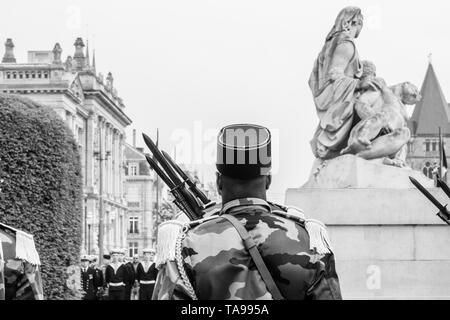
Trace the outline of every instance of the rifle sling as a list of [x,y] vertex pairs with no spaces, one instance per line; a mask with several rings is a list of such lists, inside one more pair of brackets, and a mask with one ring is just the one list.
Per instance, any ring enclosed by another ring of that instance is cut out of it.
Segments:
[[243,241],[245,247],[249,252],[268,290],[271,294],[274,300],[284,300],[284,298],[280,292],[271,275],[261,255],[256,246],[255,242],[251,236],[245,228],[236,218],[231,215],[227,214],[220,215],[230,222],[237,231]]

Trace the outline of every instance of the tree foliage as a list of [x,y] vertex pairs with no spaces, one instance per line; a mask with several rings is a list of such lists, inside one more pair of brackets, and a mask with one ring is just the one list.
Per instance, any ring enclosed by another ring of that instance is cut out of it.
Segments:
[[41,259],[41,268],[45,299],[66,299],[71,297],[66,285],[67,276],[66,268],[78,261],[81,241],[82,183],[78,147],[70,130],[61,118],[50,108],[21,97],[8,95],[0,95],[0,221],[34,235],[35,243]]

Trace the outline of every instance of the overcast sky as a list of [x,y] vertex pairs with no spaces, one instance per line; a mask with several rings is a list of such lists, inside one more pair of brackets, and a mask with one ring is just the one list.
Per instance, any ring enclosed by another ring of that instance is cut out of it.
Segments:
[[313,159],[309,143],[318,121],[307,82],[315,59],[340,9],[349,5],[360,6],[365,17],[365,27],[356,42],[361,58],[373,61],[377,67],[377,72],[389,85],[408,80],[420,87],[424,77],[430,53],[444,93],[450,97],[450,61],[449,57],[450,5],[448,1],[299,1],[231,0],[213,1],[201,0],[59,1],[49,0],[31,1],[15,0],[2,7],[2,17],[0,21],[0,39],[14,38],[16,58],[25,63],[27,50],[51,50],[57,41],[63,46],[63,58],[74,53],[73,43],[76,37],[89,38],[90,46],[96,53],[97,70],[105,74],[111,70],[115,79],[115,85],[126,105],[126,112],[134,122],[127,132],[127,139],[131,144],[132,128],[138,129],[138,146],[144,146],[140,133],[145,132],[155,138],[156,128],[160,129],[160,145],[172,154],[177,144],[177,159],[198,168],[205,181],[214,179],[214,143],[218,128],[231,123],[249,122],[265,125],[274,132],[275,166],[271,198],[283,202],[286,188],[300,186],[307,180]]

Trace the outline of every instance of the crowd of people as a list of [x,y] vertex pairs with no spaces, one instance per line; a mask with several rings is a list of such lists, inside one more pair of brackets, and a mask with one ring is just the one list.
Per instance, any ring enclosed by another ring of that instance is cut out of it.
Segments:
[[103,263],[100,267],[98,263],[97,256],[82,255],[80,267],[81,269],[81,290],[83,300],[151,300],[158,271],[155,266],[154,260],[155,256],[155,250],[151,249],[144,249],[142,258],[138,255],[131,257],[125,257],[125,250],[115,249],[103,256]]

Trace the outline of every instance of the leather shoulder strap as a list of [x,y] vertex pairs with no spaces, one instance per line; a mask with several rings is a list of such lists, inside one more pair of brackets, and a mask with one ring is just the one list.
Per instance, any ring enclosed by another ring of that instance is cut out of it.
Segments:
[[256,244],[251,236],[245,228],[236,218],[231,215],[227,214],[220,215],[230,222],[235,228],[242,239],[245,247],[249,252],[268,290],[272,296],[276,300],[284,300],[284,298],[280,292],[264,262],[262,257],[256,246]]

